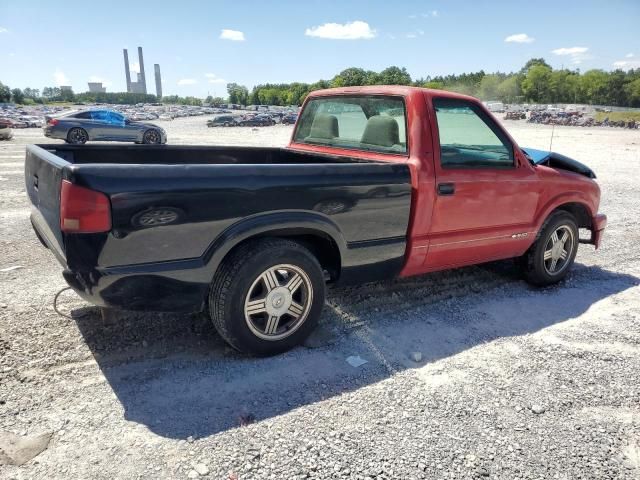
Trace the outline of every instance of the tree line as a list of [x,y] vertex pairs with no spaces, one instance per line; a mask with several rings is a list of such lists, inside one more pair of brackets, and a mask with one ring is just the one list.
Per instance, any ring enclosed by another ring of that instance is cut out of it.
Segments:
[[[410,85],[452,91],[477,97],[486,100],[497,100],[507,103],[572,103],[634,107],[640,107],[640,69],[606,71],[595,68],[582,73],[578,70],[563,69],[555,70],[542,58],[533,58],[527,62],[520,71],[509,73],[486,73],[482,70],[477,72],[413,79],[405,68],[391,66],[379,72],[353,67],[345,69],[330,80],[323,80],[313,83],[262,84],[254,86],[251,91],[245,86],[234,83],[227,84],[228,99],[209,96],[204,100],[205,104],[274,105],[301,105],[307,95],[314,90],[336,87],[376,85]],[[31,103],[42,103],[58,101],[70,101],[92,103],[132,104],[162,102],[171,104],[202,105],[203,100],[196,97],[165,96],[159,100],[155,95],[120,92],[98,93],[87,92],[76,94],[70,90],[57,87],[46,87],[41,90],[29,88],[22,90],[18,88],[11,89],[0,82],[0,102]]]
[[265,84],[255,86],[250,93],[243,87],[236,84],[228,84],[230,103],[277,105],[300,105],[308,93],[315,90],[333,87],[376,85],[409,85],[457,92],[488,100],[497,100],[507,103],[572,103],[634,107],[640,107],[640,69],[625,71],[619,69],[609,72],[597,69],[581,73],[577,70],[564,69],[554,70],[543,58],[535,58],[528,61],[520,71],[509,73],[487,73],[483,71],[454,75],[426,77],[413,80],[405,68],[391,67],[379,72],[357,68],[345,69],[330,80],[321,80],[315,83]]

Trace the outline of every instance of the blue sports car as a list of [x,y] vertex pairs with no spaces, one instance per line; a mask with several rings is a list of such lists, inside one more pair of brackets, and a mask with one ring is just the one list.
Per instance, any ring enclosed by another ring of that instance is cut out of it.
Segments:
[[51,117],[47,116],[43,129],[45,137],[60,139],[72,144],[83,144],[89,141],[117,141],[150,144],[164,144],[168,141],[165,130],[155,124],[130,120],[119,112],[108,110],[84,110],[65,114],[61,116]]

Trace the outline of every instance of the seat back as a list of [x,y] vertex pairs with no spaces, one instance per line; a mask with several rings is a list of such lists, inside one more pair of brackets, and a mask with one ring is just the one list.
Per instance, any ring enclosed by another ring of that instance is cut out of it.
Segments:
[[390,147],[400,143],[399,138],[399,127],[397,121],[392,117],[384,115],[377,115],[369,118],[362,136],[361,143]]
[[329,139],[335,138],[339,136],[339,129],[337,116],[323,113],[318,113],[315,117],[311,126],[308,138]]

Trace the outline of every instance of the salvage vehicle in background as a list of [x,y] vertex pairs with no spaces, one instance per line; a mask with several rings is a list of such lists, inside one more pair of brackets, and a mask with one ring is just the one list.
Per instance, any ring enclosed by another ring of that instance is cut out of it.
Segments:
[[45,116],[46,123],[43,127],[44,135],[49,138],[60,139],[71,144],[84,144],[88,141],[110,141],[131,142],[149,144],[166,144],[167,138],[165,130],[152,123],[130,120],[121,113],[110,110],[84,110],[67,113],[59,116]]
[[276,122],[271,116],[267,115],[254,115],[256,116],[251,116],[238,120],[236,124],[239,126],[272,126],[276,124]]
[[8,119],[0,118],[0,140],[9,140],[13,137],[12,122]]
[[237,120],[235,116],[231,115],[218,115],[207,121],[207,127],[228,127],[233,126],[237,124]]
[[[401,86],[370,86],[313,91],[306,99],[288,148],[181,146],[124,148],[116,146],[28,145],[25,164],[26,189],[32,206],[31,222],[37,235],[64,267],[64,279],[82,298],[102,307],[158,311],[208,311],[220,335],[236,349],[262,356],[282,352],[302,342],[316,326],[325,301],[325,285],[368,282],[408,276],[502,259],[517,258],[525,278],[534,285],[551,285],[565,278],[574,262],[579,242],[600,246],[607,218],[599,212],[600,191],[593,172],[581,163],[555,153],[520,148],[482,104],[474,98],[443,91]],[[591,231],[589,238],[579,238],[579,228]]]

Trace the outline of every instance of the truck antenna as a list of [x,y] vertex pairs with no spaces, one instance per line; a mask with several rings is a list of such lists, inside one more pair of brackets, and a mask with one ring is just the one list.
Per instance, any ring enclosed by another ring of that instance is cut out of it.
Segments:
[[552,147],[554,132],[555,124],[552,124],[552,129],[550,142],[549,151],[553,150],[552,149]]

